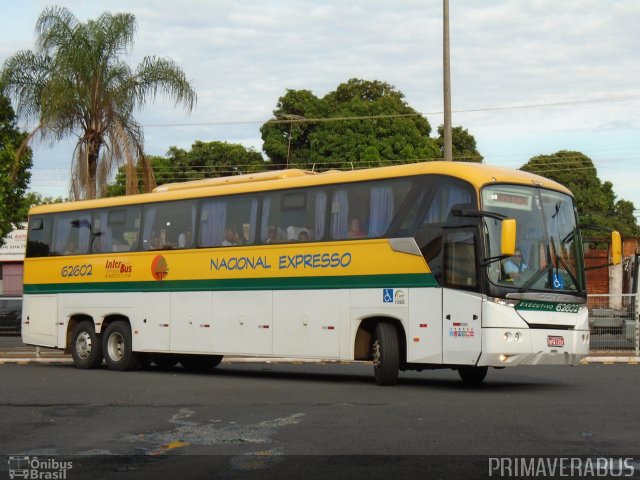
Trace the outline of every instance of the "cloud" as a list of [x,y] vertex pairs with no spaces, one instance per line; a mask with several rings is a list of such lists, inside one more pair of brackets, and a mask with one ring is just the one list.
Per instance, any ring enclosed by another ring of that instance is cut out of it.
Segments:
[[[173,145],[187,148],[195,139],[233,141],[260,145],[259,122],[269,118],[279,98],[289,88],[310,90],[321,96],[352,77],[387,81],[405,93],[407,102],[422,113],[442,111],[442,2],[370,0],[277,0],[200,0],[137,2],[114,0],[104,3],[62,0],[57,3],[68,7],[83,21],[96,17],[106,9],[135,13],[139,28],[129,63],[136,64],[146,55],[170,57],[182,67],[198,92],[198,106],[190,117],[167,101],[148,106],[138,117],[143,124],[226,123],[230,125],[152,128],[146,130],[147,149],[159,155]],[[629,0],[552,1],[460,0],[450,2],[453,109],[460,110],[509,105],[521,105],[638,95],[640,74],[638,22],[640,18],[640,2]],[[474,134],[486,159],[499,158],[507,144],[515,157],[540,153],[535,146],[554,145],[564,137],[571,139],[573,149],[590,148],[594,132],[638,127],[638,98],[622,101],[498,111],[454,113],[453,120]],[[44,4],[34,0],[24,0],[19,7],[7,7],[0,22],[4,36],[0,51],[0,61],[19,48],[33,48],[35,21]],[[443,121],[440,114],[427,116],[434,128]],[[628,138],[629,146],[640,153],[640,139]],[[251,125],[233,125],[238,121],[257,121]],[[48,160],[36,158],[38,169]],[[520,148],[511,138],[521,139]]]

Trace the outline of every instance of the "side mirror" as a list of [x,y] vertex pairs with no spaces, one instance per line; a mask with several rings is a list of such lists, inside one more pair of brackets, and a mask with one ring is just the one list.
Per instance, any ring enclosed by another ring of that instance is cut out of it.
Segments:
[[503,219],[501,227],[501,255],[507,257],[513,256],[515,252],[516,238],[516,231],[517,225],[515,219]]
[[616,265],[620,264],[622,260],[622,245],[621,236],[618,231],[611,231],[611,264]]

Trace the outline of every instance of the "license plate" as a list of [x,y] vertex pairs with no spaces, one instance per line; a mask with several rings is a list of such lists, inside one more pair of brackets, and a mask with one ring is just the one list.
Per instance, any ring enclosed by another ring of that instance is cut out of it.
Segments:
[[564,347],[565,343],[564,337],[560,336],[548,336],[547,338],[547,342],[549,347]]

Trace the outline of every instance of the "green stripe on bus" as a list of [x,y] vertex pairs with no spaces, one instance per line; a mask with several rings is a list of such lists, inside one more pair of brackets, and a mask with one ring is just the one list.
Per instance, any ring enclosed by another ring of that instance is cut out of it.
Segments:
[[438,285],[432,274],[393,274],[389,275],[378,275],[315,277],[301,277],[211,280],[171,280],[140,282],[104,282],[69,284],[24,284],[24,294],[78,293],[109,292],[148,292],[171,291],[216,291],[317,289],[372,288],[382,288],[437,287]]

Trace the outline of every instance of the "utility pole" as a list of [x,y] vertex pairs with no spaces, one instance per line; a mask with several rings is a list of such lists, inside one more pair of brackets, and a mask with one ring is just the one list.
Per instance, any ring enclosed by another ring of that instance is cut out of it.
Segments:
[[289,169],[289,164],[291,148],[291,141],[292,129],[293,123],[300,123],[306,120],[304,116],[293,114],[282,114],[277,117],[279,119],[284,119],[289,120],[289,127],[288,144],[286,162],[286,166],[285,168]]
[[443,0],[443,81],[444,103],[444,161],[453,161],[452,148],[452,134],[451,111],[451,92],[450,69],[450,49],[449,26],[449,0]]

